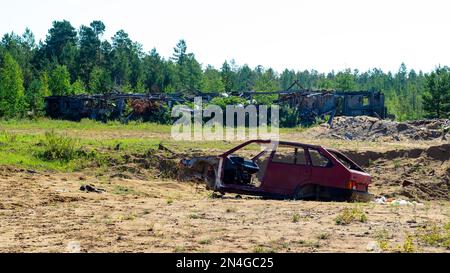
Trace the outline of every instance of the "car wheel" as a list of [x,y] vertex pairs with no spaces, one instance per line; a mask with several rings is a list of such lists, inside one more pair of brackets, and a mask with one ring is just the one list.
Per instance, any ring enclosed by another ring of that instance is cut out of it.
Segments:
[[305,198],[303,189],[299,187],[295,192],[294,196],[294,200],[303,200]]

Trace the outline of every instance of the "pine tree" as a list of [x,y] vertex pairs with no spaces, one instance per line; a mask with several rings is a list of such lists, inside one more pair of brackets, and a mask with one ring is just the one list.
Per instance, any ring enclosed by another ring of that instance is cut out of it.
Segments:
[[208,66],[205,70],[203,76],[201,84],[201,90],[205,92],[214,92],[221,93],[225,91],[225,88],[223,83],[222,80],[220,72],[212,67],[213,66]]
[[236,87],[236,74],[232,69],[230,65],[229,65],[227,61],[226,60],[222,66],[221,72],[221,76],[224,88],[226,92],[230,92],[235,91]]
[[450,113],[450,73],[449,68],[445,67],[444,68],[438,67],[437,69],[426,76],[427,87],[423,97],[424,105],[424,109],[426,112],[426,117],[431,118],[441,118],[448,117]]

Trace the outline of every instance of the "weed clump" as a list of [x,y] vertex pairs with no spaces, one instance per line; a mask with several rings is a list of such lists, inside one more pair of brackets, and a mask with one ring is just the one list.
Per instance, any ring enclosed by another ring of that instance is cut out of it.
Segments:
[[355,221],[359,221],[359,222],[363,223],[367,222],[367,217],[365,213],[361,208],[357,207],[352,209],[348,208],[345,208],[335,219],[336,224],[339,225],[348,225]]
[[44,150],[40,153],[40,157],[44,159],[49,161],[54,160],[59,160],[67,162],[74,159],[79,156],[80,152],[78,146],[78,140],[68,137],[59,135],[53,131],[45,132],[45,137],[40,143]]
[[263,246],[259,245],[254,247],[252,252],[257,254],[268,253],[276,253],[276,250],[271,248],[267,248]]
[[15,134],[15,133],[4,130],[3,129],[2,135],[7,143],[15,143],[17,140],[17,134]]
[[422,243],[426,245],[438,247],[441,246],[448,248],[450,248],[450,222],[443,227],[438,226],[434,223],[427,225],[419,230],[418,234],[418,238]]
[[300,215],[297,213],[295,213],[292,218],[292,222],[294,223],[298,223],[300,220]]

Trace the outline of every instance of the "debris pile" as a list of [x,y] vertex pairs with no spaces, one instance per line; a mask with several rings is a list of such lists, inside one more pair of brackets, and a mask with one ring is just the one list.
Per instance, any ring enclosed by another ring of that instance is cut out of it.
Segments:
[[91,192],[100,194],[106,192],[104,189],[101,189],[97,188],[93,185],[83,185],[80,187],[80,191],[87,192],[85,193],[89,193]]
[[355,117],[335,117],[332,129],[327,125],[321,126],[327,129],[320,132],[318,136],[349,140],[354,140],[371,141],[379,139],[394,140],[394,141],[411,140],[435,140],[439,139],[446,140],[450,137],[450,119],[438,119],[422,120],[403,122],[399,122],[388,120],[382,120],[374,117],[362,116],[357,116]]
[[397,199],[387,198],[383,196],[380,197],[375,199],[375,203],[384,205],[385,204],[396,206],[423,206],[423,204],[415,201],[410,201],[402,199]]

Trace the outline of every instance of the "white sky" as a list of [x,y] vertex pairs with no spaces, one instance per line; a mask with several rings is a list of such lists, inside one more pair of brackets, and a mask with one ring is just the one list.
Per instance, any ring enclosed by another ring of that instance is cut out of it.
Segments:
[[110,38],[118,29],[124,29],[133,40],[142,43],[146,52],[155,47],[162,56],[169,57],[177,41],[182,38],[186,40],[189,52],[194,52],[199,62],[220,68],[224,61],[234,58],[239,65],[246,63],[253,67],[260,65],[273,68],[280,72],[285,68],[298,70],[315,69],[321,72],[351,68],[363,71],[375,67],[396,72],[402,61],[410,68],[428,71],[439,65],[450,65],[450,1],[442,0],[334,0],[312,0],[308,1],[292,0],[159,0],[150,1],[127,0],[15,0],[2,2],[0,13],[0,35],[12,31],[21,34],[27,26],[33,31],[37,39],[44,39],[53,20],[68,19],[76,29],[82,24],[88,25],[92,20],[103,20],[107,29],[105,37]]

